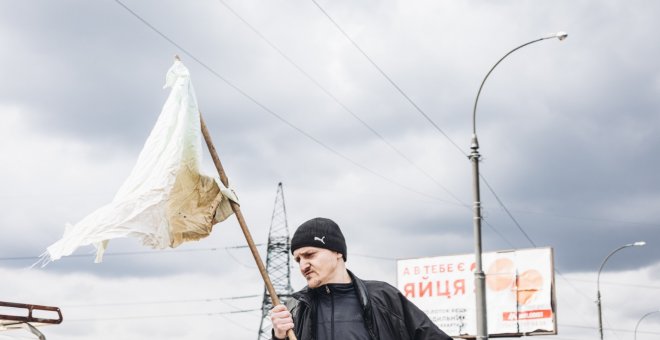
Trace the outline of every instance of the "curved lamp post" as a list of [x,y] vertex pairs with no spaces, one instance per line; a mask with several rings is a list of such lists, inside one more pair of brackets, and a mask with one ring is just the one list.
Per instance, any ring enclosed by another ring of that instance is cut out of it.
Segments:
[[474,215],[473,219],[475,250],[475,280],[476,302],[477,326],[477,340],[483,340],[488,338],[485,287],[485,275],[483,271],[482,264],[481,248],[482,244],[481,239],[481,213],[478,163],[480,158],[478,141],[476,131],[476,110],[480,94],[487,79],[494,69],[507,57],[514,52],[528,45],[544,40],[556,38],[563,41],[568,35],[564,32],[558,32],[558,33],[531,41],[521,45],[508,52],[492,66],[484,78],[479,88],[474,104],[472,120],[473,130],[471,144],[471,152],[468,157],[472,163],[473,173],[473,192],[474,200],[473,211]]
[[603,268],[608,259],[614,254],[619,251],[625,248],[637,246],[644,246],[646,243],[642,241],[632,243],[621,246],[610,253],[603,261],[599,269],[597,277],[597,299],[598,313],[599,329],[600,339],[603,340],[602,314],[601,304],[600,281],[600,275]]
[[657,311],[654,311],[647,313],[640,318],[635,327],[634,334],[634,340],[637,340],[637,330],[639,325],[643,319],[652,314],[660,312],[660,310],[655,310]]

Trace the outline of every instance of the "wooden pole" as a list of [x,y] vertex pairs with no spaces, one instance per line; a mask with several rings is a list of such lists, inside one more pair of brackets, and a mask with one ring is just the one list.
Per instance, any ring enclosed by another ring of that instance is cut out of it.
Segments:
[[[236,203],[230,200],[231,207],[239,223],[255,261],[261,275],[272,300],[274,306],[279,305],[280,301],[268,275],[267,270],[262,261],[247,225],[241,211],[239,204]],[[221,163],[218,155],[209,133],[201,112],[200,113],[200,122],[202,133],[212,158],[221,180],[225,187],[229,188],[228,178]],[[287,331],[287,335],[290,340],[297,340],[297,339],[292,329]]]

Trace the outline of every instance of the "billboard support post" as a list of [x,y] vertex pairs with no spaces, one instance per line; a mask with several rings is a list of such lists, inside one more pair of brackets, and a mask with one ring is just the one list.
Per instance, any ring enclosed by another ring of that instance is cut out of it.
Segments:
[[478,150],[479,146],[476,131],[476,110],[479,96],[488,77],[498,64],[515,51],[533,43],[548,39],[557,38],[563,41],[567,36],[566,32],[558,32],[558,33],[531,41],[521,45],[510,51],[505,55],[491,68],[482,81],[475,100],[472,119],[473,127],[473,131],[471,143],[471,152],[468,157],[473,165],[473,192],[474,200],[473,211],[474,215],[473,219],[476,265],[474,274],[475,276],[476,301],[477,323],[477,340],[483,340],[488,339],[487,322],[487,315],[485,291],[485,276],[483,272],[481,254],[481,248],[482,244],[481,237],[481,210],[479,180],[479,169],[478,164],[480,155]]

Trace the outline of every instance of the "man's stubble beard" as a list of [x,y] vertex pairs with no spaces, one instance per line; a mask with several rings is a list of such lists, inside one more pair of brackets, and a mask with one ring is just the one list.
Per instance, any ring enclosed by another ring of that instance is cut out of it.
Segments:
[[313,278],[309,280],[308,281],[308,286],[311,288],[316,288],[320,286],[321,286],[321,280],[317,278]]

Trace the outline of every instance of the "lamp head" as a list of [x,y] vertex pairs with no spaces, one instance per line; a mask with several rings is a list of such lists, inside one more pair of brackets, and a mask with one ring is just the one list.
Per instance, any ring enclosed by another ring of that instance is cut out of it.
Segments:
[[644,241],[637,241],[639,242],[635,242],[631,245],[634,246],[643,246],[647,243]]
[[560,31],[555,34],[555,37],[559,39],[560,41],[565,39],[569,36],[568,35],[566,32]]

